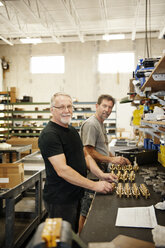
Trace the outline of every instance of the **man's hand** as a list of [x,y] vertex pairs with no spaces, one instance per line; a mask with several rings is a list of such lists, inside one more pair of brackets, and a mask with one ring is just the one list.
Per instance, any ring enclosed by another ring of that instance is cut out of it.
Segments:
[[132,163],[126,158],[121,156],[116,156],[118,157],[111,157],[111,163],[123,165],[130,164]]
[[113,191],[114,187],[111,183],[104,181],[97,181],[99,182],[95,182],[95,189],[93,189],[97,192],[106,194]]
[[118,182],[118,177],[116,175],[109,173],[104,173],[102,177],[102,180],[104,180],[111,183],[113,182],[116,183]]

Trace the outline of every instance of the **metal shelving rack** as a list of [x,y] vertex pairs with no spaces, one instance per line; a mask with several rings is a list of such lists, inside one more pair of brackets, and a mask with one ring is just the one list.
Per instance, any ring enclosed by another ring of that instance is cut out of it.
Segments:
[[160,134],[163,134],[164,136],[164,142],[165,144],[165,122],[161,121],[148,121],[142,120],[141,123],[142,127],[139,128],[139,130],[149,134],[153,136],[154,137],[158,138],[160,140],[162,135]]
[[[25,157],[15,162],[23,162],[25,170],[24,171],[24,181],[13,188],[9,189],[0,189],[0,222],[1,226],[0,241],[0,248],[18,248],[23,247],[23,244],[34,230],[36,229],[38,225],[46,215],[46,211],[43,205],[43,196],[42,198],[43,190],[43,186],[45,179],[45,172],[43,159],[38,159],[39,152],[36,152]],[[26,205],[28,201],[28,209]]]
[[[148,91],[153,94],[149,95],[149,98],[152,98],[158,99],[158,97],[156,95],[155,97],[153,96],[157,94],[158,91],[165,92],[165,82],[163,78],[163,74],[165,77],[165,54],[159,61],[157,65],[153,71],[148,79],[142,87],[141,90],[145,92]],[[140,127],[141,131],[150,134],[154,137],[161,139],[162,133],[164,136],[164,140],[165,138],[165,122],[161,121],[150,121],[142,120],[140,124],[146,126],[144,127]],[[161,99],[159,99],[160,104],[163,106],[165,106],[165,101],[164,101]],[[160,75],[160,79],[155,79],[158,78],[159,78]],[[158,76],[156,78],[155,78],[155,76]]]
[[143,91],[147,90],[146,89],[146,88],[150,88],[151,90],[151,92],[155,92],[163,90],[165,90],[165,80],[164,82],[165,74],[165,54],[159,61],[155,68],[152,72],[148,79],[144,84],[141,89]]
[[[20,102],[14,103],[6,102],[4,106],[5,106],[4,110],[0,111],[6,115],[4,117],[0,117],[0,121],[6,122],[7,128],[7,132],[6,139],[12,136],[23,137],[38,137],[41,131],[50,119],[50,112],[48,108],[40,110],[39,111],[38,106],[42,106],[42,107],[46,106],[50,104],[49,102]],[[92,115],[96,111],[92,108],[95,106],[95,102],[73,102],[74,108],[73,117],[71,123],[79,132],[82,122],[87,118]],[[113,118],[107,119],[105,123],[108,135],[116,135],[116,108],[111,115],[114,115]],[[29,108],[36,106],[35,109],[29,109],[25,110],[16,108],[19,106],[25,106]],[[32,114],[32,116],[28,116],[27,114]]]
[[10,128],[8,124],[10,120],[10,117],[11,111],[9,103],[10,103],[10,92],[6,91],[2,91],[4,92],[0,92],[0,137],[1,139],[8,138],[9,136]]
[[[162,107],[165,106],[165,55],[163,55],[149,77],[144,84],[140,89],[140,92],[148,98],[151,99],[156,99]],[[149,134],[149,138],[153,137],[151,138],[154,140],[155,144],[161,144],[161,143],[165,144],[165,121],[156,121],[141,120],[140,126],[135,127],[137,128],[143,133]]]

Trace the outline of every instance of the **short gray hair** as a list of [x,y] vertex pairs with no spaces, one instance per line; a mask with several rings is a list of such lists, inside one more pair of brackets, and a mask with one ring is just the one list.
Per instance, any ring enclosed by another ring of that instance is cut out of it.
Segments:
[[58,96],[66,96],[70,98],[72,100],[71,96],[70,95],[63,92],[58,92],[54,94],[51,98],[50,106],[51,108],[54,104],[55,98]]

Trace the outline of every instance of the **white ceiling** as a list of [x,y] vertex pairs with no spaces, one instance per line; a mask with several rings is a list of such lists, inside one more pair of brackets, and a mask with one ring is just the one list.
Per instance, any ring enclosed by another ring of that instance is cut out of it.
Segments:
[[148,4],[148,19],[148,36],[162,38],[165,31],[165,0],[85,0],[4,0],[0,1],[5,5],[0,8],[0,32],[1,44],[5,42],[9,44],[20,44],[19,38],[32,37],[41,37],[44,42],[55,42],[59,43],[64,42],[80,41],[83,42],[91,40],[101,40],[103,34],[115,34],[124,33],[128,39],[145,38],[145,31],[146,1]]

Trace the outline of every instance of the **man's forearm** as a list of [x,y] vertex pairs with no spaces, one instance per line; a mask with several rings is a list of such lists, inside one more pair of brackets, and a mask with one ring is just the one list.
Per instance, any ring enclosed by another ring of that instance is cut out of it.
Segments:
[[112,190],[112,186],[109,182],[101,181],[95,182],[86,178],[73,169],[73,168],[66,164],[66,159],[64,154],[60,154],[48,158],[55,170],[59,177],[63,178],[63,179],[72,184],[98,192],[107,193]]
[[92,181],[82,176],[76,171],[69,166],[67,165],[63,171],[62,170],[59,176],[61,177],[68,182],[75,185],[85,188],[93,190],[95,190],[95,186]]
[[98,166],[95,161],[91,156],[90,154],[89,154],[85,156],[87,167],[92,173],[100,179],[102,179],[104,174],[100,168]]
[[121,156],[116,156],[118,157],[112,156],[114,157],[108,156],[106,156],[101,154],[94,149],[94,147],[90,146],[85,146],[84,150],[86,150],[88,154],[90,154],[93,159],[97,162],[108,163],[123,164],[130,164],[130,161],[128,159]]
[[112,161],[111,157],[103,155],[96,151],[94,147],[90,146],[85,146],[85,148],[84,148],[91,156],[95,161],[104,163],[108,163]]
[[85,177],[84,177],[71,167],[70,166],[66,164],[66,160],[64,154],[58,154],[60,155],[53,156],[49,158],[49,160],[54,168],[59,177],[63,178],[65,180],[70,183],[75,185],[78,186],[85,188],[90,188],[88,189],[94,190],[95,186],[94,182],[90,180]]

